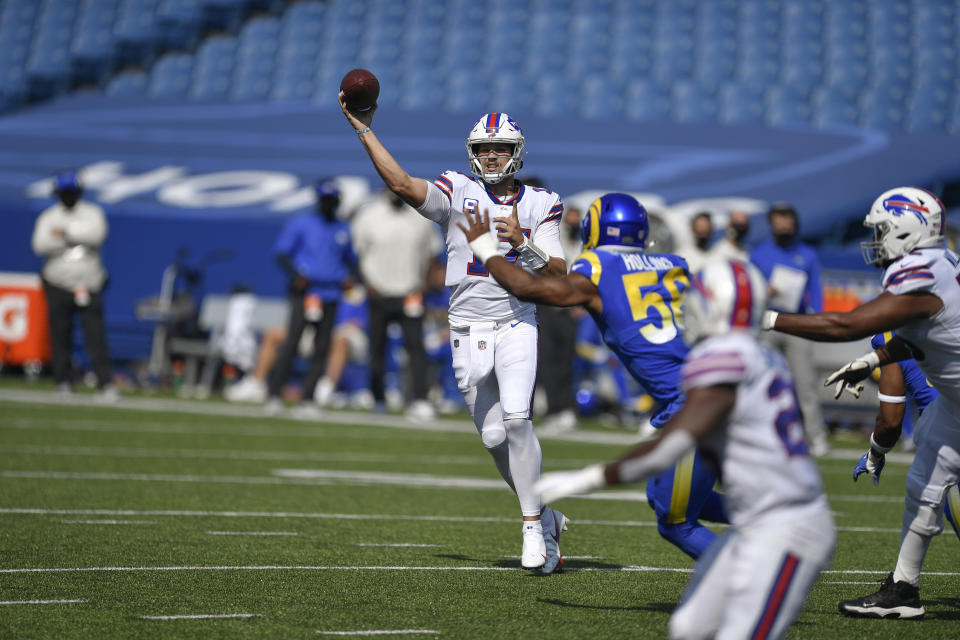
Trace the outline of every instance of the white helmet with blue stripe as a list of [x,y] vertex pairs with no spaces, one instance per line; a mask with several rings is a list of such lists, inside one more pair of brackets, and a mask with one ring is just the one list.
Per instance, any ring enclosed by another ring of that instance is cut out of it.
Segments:
[[[494,184],[519,171],[523,164],[522,158],[524,153],[525,140],[520,127],[507,113],[492,112],[484,115],[472,128],[466,142],[471,173],[488,183]],[[513,150],[509,159],[501,169],[495,172],[485,172],[481,162],[476,153],[475,146],[484,143],[497,143],[513,145]]]
[[943,242],[942,223],[943,205],[935,195],[923,189],[912,187],[901,187],[886,191],[875,200],[864,221],[864,225],[874,230],[873,240],[861,243],[862,254],[867,264],[885,266],[915,249],[938,246]]
[[684,322],[684,341],[691,345],[709,336],[726,334],[733,330],[738,330],[755,332],[759,330],[761,319],[767,304],[767,284],[759,270],[752,264],[736,260],[714,260],[706,263],[698,273],[693,275],[691,287],[685,297]]

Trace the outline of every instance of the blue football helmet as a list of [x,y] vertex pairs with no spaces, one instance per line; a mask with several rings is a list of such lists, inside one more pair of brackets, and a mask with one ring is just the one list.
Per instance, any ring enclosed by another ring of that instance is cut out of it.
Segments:
[[648,215],[644,207],[632,196],[622,193],[609,193],[594,201],[581,221],[580,235],[584,250],[589,250],[606,245],[614,245],[644,249],[647,240],[649,229]]

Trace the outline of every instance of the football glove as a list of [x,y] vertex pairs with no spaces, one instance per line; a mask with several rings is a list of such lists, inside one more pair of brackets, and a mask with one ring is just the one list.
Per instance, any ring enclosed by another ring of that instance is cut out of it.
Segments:
[[846,364],[832,374],[824,381],[824,387],[836,383],[834,394],[837,400],[840,396],[845,389],[857,399],[864,388],[863,380],[868,377],[873,369],[879,365],[879,357],[872,351]]
[[535,491],[541,494],[541,502],[546,504],[564,497],[589,493],[606,486],[606,481],[604,475],[604,464],[595,464],[576,471],[562,471],[543,474],[535,486]]
[[870,473],[873,477],[874,486],[878,486],[881,473],[885,463],[885,454],[875,452],[872,448],[862,456],[854,468],[853,479],[856,482],[859,476],[865,473]]

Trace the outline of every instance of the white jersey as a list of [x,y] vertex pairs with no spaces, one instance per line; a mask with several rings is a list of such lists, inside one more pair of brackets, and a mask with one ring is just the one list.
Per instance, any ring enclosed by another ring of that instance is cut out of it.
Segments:
[[892,263],[884,272],[883,289],[897,295],[913,292],[928,292],[940,298],[944,308],[930,318],[913,321],[897,329],[895,334],[908,342],[912,349],[915,360],[923,373],[940,394],[956,405],[960,405],[960,279],[960,256],[955,252],[942,248],[918,249]]
[[[564,254],[559,239],[559,226],[564,208],[558,195],[546,189],[527,187],[521,184],[515,196],[507,201],[500,201],[479,178],[448,170],[428,186],[427,198],[417,210],[425,217],[436,222],[441,226],[447,250],[446,285],[452,288],[449,312],[451,326],[466,326],[473,322],[529,317],[535,312],[533,303],[519,301],[499,285],[473,253],[463,232],[456,226],[457,221],[467,227],[464,209],[488,211],[492,229],[495,229],[493,218],[510,216],[515,201],[521,228],[530,240],[552,257],[564,258]],[[507,242],[500,242],[500,254],[514,263],[520,257]]]
[[684,390],[723,384],[737,385],[736,402],[725,426],[708,434],[698,445],[703,456],[714,464],[725,493],[725,499],[732,524],[739,527],[761,521],[765,516],[785,507],[801,506],[824,500],[821,480],[815,464],[809,457],[792,377],[781,355],[758,342],[752,334],[736,331],[727,335],[711,337],[699,343],[689,352],[683,368],[682,383]]

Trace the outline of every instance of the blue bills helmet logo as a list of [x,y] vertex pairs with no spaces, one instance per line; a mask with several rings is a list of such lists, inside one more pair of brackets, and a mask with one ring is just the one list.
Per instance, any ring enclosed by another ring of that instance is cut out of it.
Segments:
[[899,217],[909,212],[916,216],[921,223],[925,225],[929,223],[923,214],[929,213],[929,208],[914,202],[905,196],[900,194],[896,194],[883,201],[882,205],[885,210],[895,216]]

